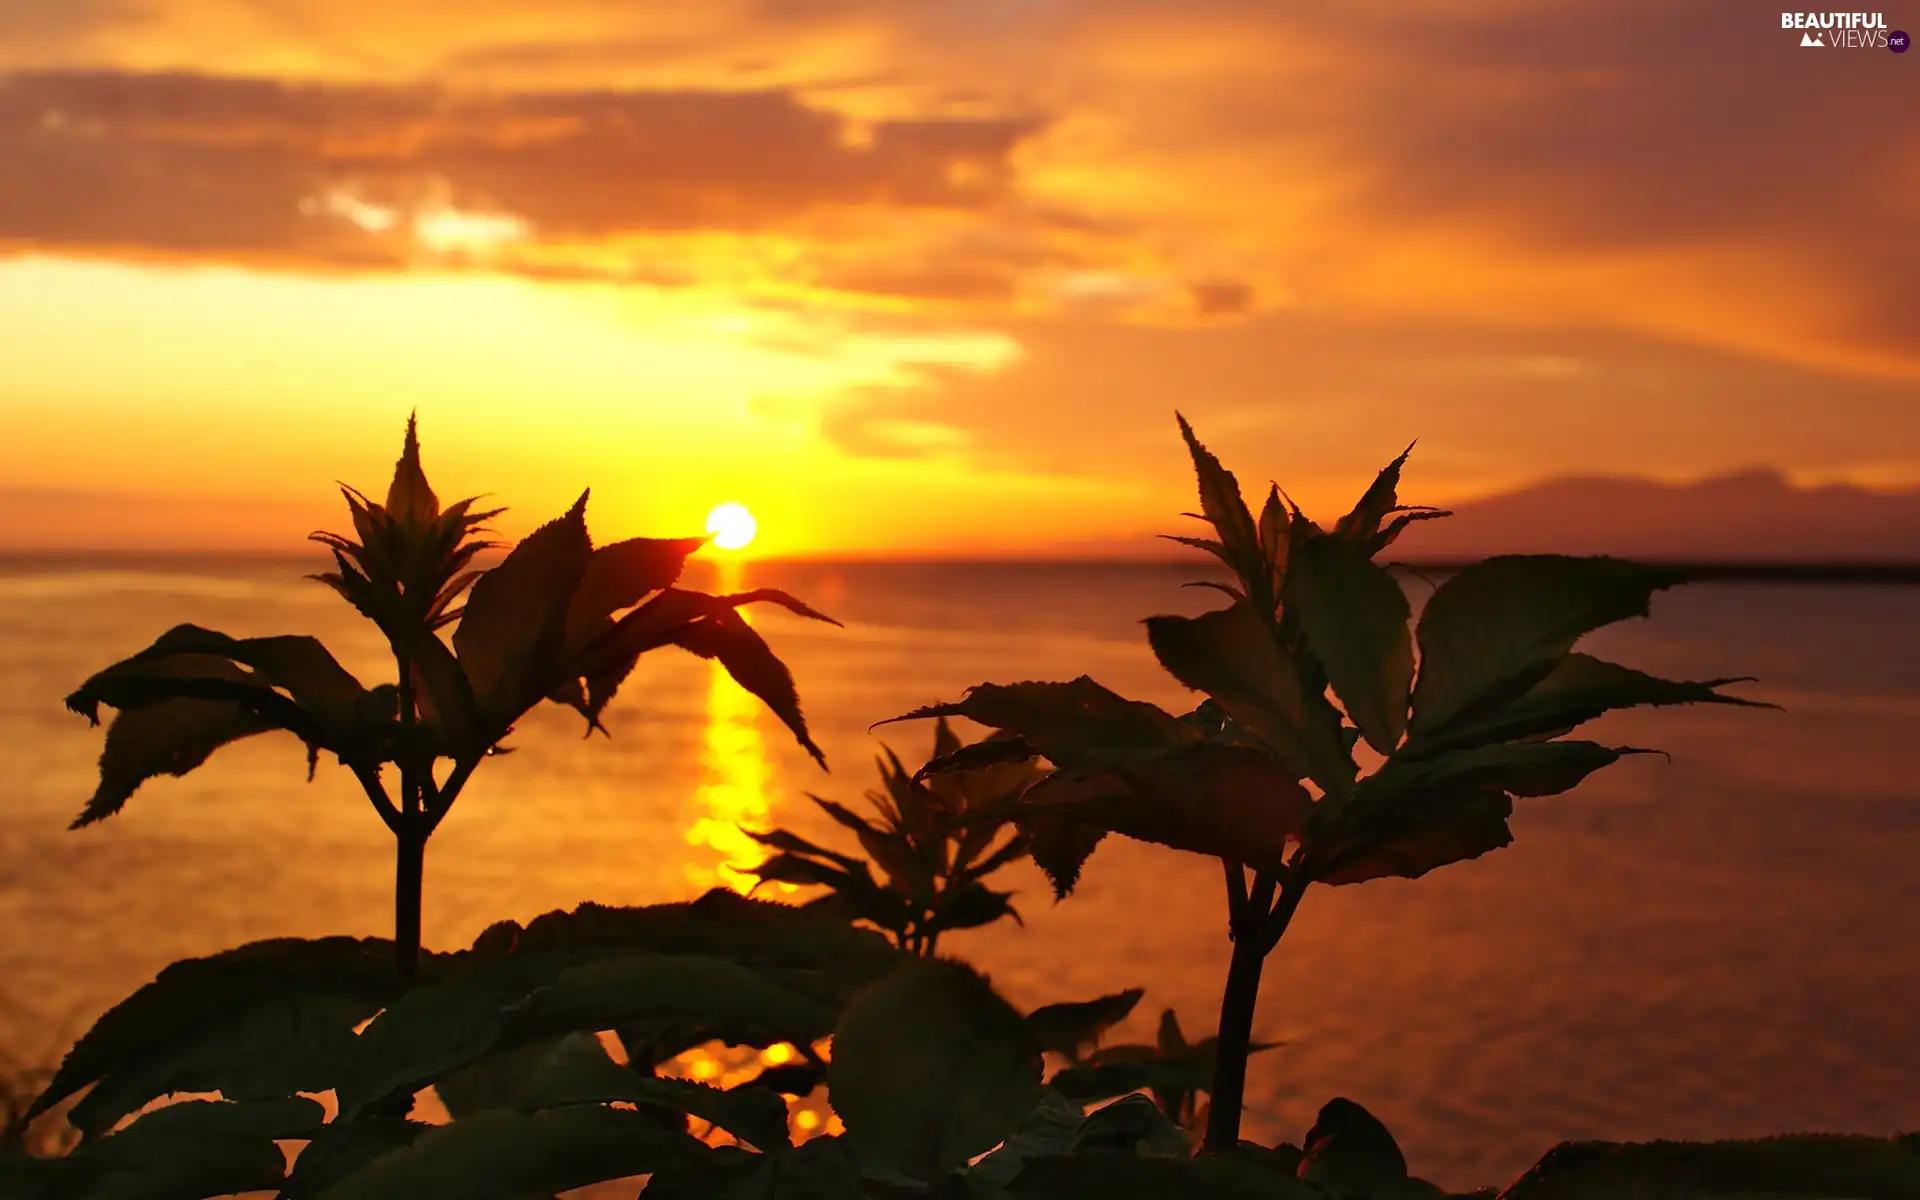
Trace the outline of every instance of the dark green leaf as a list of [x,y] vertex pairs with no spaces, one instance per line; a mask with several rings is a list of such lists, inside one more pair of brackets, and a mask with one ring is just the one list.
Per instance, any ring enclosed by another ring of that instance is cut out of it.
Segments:
[[1419,805],[1396,805],[1358,827],[1324,839],[1310,833],[1310,853],[1305,865],[1312,879],[1329,884],[1350,884],[1388,876],[1416,878],[1435,868],[1476,857],[1512,842],[1508,821],[1513,805],[1507,793],[1491,786],[1422,791]]
[[864,1187],[861,1169],[842,1138],[818,1136],[793,1150],[764,1155],[746,1153],[731,1147],[720,1147],[691,1162],[667,1168],[648,1182],[646,1200],[869,1200],[879,1194]]
[[591,1184],[645,1174],[699,1157],[706,1149],[687,1134],[667,1128],[649,1113],[585,1104],[532,1112],[492,1109],[434,1129],[359,1168],[321,1193],[325,1200],[526,1200]]
[[791,673],[763,639],[730,607],[682,628],[672,639],[674,643],[700,656],[719,661],[737,683],[758,698],[791,730],[797,740],[822,767],[826,765],[823,753],[809,735]]
[[1408,743],[1408,751],[1428,755],[1444,749],[1560,734],[1612,710],[1640,706],[1715,703],[1757,707],[1773,707],[1719,693],[1716,688],[1743,680],[1721,679],[1699,682],[1665,680],[1579,652],[1564,655],[1546,676],[1519,697],[1503,704],[1477,707],[1454,718],[1440,733],[1424,735]]
[[51,1083],[25,1115],[31,1120],[92,1083],[95,1088],[72,1113],[77,1127],[96,1135],[149,1101],[178,1091],[219,1091],[232,1097],[257,1098],[331,1088],[343,1045],[353,1043],[352,1029],[388,1002],[398,989],[388,941],[331,938],[312,941],[285,939],[256,943],[209,957],[178,962],[102,1016],[67,1055]]
[[594,1034],[572,1033],[544,1050],[529,1075],[519,1101],[522,1107],[536,1109],[568,1104],[621,1102],[685,1113],[723,1129],[756,1148],[767,1152],[788,1147],[787,1109],[779,1094],[765,1087],[749,1086],[727,1090],[684,1079],[655,1077],[614,1062]]
[[1206,693],[1236,724],[1261,740],[1293,770],[1296,778],[1310,778],[1329,794],[1339,796],[1351,789],[1355,767],[1340,743],[1338,715],[1322,694],[1311,693],[1303,684],[1299,667],[1279,643],[1271,623],[1244,603],[1197,617],[1157,616],[1146,619],[1149,641],[1162,666],[1187,687]]
[[285,1157],[275,1140],[307,1138],[321,1126],[325,1111],[319,1103],[301,1097],[262,1102],[188,1101],[159,1108],[73,1155],[58,1194],[96,1200],[196,1200],[279,1187],[285,1176]]
[[1259,748],[1201,743],[1090,774],[1058,772],[1027,790],[1019,807],[1021,821],[1070,821],[1170,847],[1274,869],[1284,864],[1288,840],[1300,837],[1312,808],[1310,797],[1289,772]]
[[1198,440],[1184,416],[1176,414],[1180,429],[1189,449],[1195,467],[1203,516],[1215,529],[1227,553],[1226,560],[1243,579],[1257,576],[1256,567],[1259,562],[1259,537],[1253,517],[1242,496],[1237,480]]
[[1339,1200],[1361,1200],[1383,1194],[1393,1194],[1408,1178],[1405,1158],[1388,1129],[1359,1104],[1342,1097],[1326,1102],[1305,1139],[1305,1154],[1297,1176]]
[[315,1200],[332,1186],[375,1160],[403,1148],[434,1127],[395,1116],[364,1116],[354,1121],[335,1121],[320,1128],[300,1152],[276,1200]]
[[1051,1089],[1043,1090],[1040,1101],[1002,1145],[967,1169],[967,1184],[1004,1188],[1016,1178],[1028,1161],[1040,1157],[1064,1155],[1070,1151],[1085,1115],[1082,1106]]
[[908,963],[849,1006],[837,1029],[828,1075],[830,1102],[847,1126],[849,1139],[861,1160],[929,1182],[1005,1139],[1039,1100],[1041,1061],[1023,1019],[979,976],[962,964],[932,959]]
[[678,580],[687,557],[707,543],[705,538],[669,539],[634,538],[597,548],[591,554],[568,607],[565,642],[571,651],[578,651],[613,628],[612,614],[639,604],[648,594],[670,587]]
[[183,776],[203,764],[217,748],[279,727],[231,701],[179,698],[119,712],[110,723],[99,763],[99,785],[69,828],[78,829],[118,813],[137,788],[147,780],[162,775]]
[[1335,525],[1335,534],[1351,543],[1368,543],[1379,531],[1382,520],[1398,507],[1397,491],[1403,466],[1413,447],[1409,445],[1397,458],[1381,470],[1355,507]]
[[546,696],[563,678],[568,608],[582,581],[592,549],[584,520],[585,492],[565,515],[535,530],[474,584],[466,609],[452,642],[487,728],[497,737],[531,706]]
[[975,882],[943,892],[926,927],[926,932],[934,933],[980,927],[1010,916],[1017,923],[1023,924],[1018,912],[1010,902],[1011,892],[995,891]]
[[735,1087],[750,1087],[766,1089],[781,1095],[800,1097],[808,1096],[824,1082],[824,1066],[809,1062],[792,1062],[764,1068],[751,1080]]
[[1076,769],[1135,758],[1198,739],[1174,717],[1147,703],[1126,700],[1083,675],[1070,682],[1022,682],[1006,685],[982,684],[968,689],[962,701],[922,708],[879,724],[929,717],[959,716],[1018,736],[1058,766]]
[[1022,820],[1022,828],[1029,840],[1029,854],[1052,885],[1057,899],[1064,899],[1074,888],[1082,868],[1107,831],[1098,827],[1036,810]]
[[1130,988],[1089,1001],[1060,1003],[1043,1006],[1030,1012],[1026,1018],[1036,1044],[1041,1050],[1059,1053],[1071,1060],[1079,1058],[1084,1049],[1096,1044],[1105,1031],[1127,1018],[1144,994],[1144,989]]
[[396,521],[412,524],[424,524],[432,521],[440,515],[439,503],[427,481],[420,461],[415,414],[409,414],[401,457],[397,460],[386,498],[385,508]]
[[1684,581],[1684,573],[1673,568],[1644,566],[1611,557],[1498,556],[1464,569],[1440,587],[1427,604],[1417,628],[1422,663],[1414,694],[1410,734],[1432,738],[1463,713],[1506,703],[1524,694],[1550,673],[1581,636],[1604,625],[1648,613],[1652,593]]
[[1140,1095],[1127,1095],[1089,1113],[1074,1134],[1069,1150],[1076,1153],[1097,1149],[1125,1150],[1145,1157],[1170,1157],[1184,1160],[1192,1154],[1192,1148],[1184,1132],[1171,1122],[1158,1105]]
[[1306,539],[1293,559],[1286,593],[1314,654],[1353,722],[1377,752],[1390,754],[1405,731],[1413,662],[1409,604],[1399,585],[1351,541],[1341,537],[1319,536]]

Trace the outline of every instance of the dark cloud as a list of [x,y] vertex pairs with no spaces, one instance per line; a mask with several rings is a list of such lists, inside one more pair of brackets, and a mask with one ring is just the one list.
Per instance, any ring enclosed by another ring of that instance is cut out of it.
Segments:
[[314,202],[343,189],[361,202],[403,210],[430,195],[458,208],[512,214],[548,238],[599,238],[660,231],[769,228],[832,209],[978,210],[996,204],[1009,188],[1009,154],[1035,126],[1005,119],[882,122],[856,139],[840,117],[810,107],[789,93],[565,91],[472,95],[419,87],[316,86],[191,74],[101,72],[19,73],[0,77],[0,241],[55,250],[139,249],[165,254],[238,254],[350,263],[402,257],[395,239]]

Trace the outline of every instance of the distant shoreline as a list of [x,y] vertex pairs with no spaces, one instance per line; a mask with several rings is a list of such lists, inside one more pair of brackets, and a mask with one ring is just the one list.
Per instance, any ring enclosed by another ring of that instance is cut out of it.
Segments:
[[[1920,585],[1920,562],[1890,561],[1783,561],[1687,560],[1647,556],[1636,561],[1681,569],[1700,582],[1875,584]],[[119,569],[283,565],[303,573],[326,569],[332,564],[323,556],[277,552],[217,551],[87,551],[0,551],[0,571],[26,569]],[[1094,569],[1139,568],[1175,569],[1209,565],[1200,557],[983,554],[961,555],[837,556],[748,559],[770,566],[859,568],[890,566],[1001,568],[1044,567]],[[1474,557],[1396,559],[1390,565],[1412,572],[1452,573],[1474,563]]]

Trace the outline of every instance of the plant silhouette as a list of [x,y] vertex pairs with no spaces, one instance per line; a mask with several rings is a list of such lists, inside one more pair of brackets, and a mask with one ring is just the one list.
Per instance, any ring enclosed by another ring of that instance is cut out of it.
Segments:
[[[884,789],[865,793],[880,822],[876,823],[831,800],[809,796],[828,816],[855,834],[867,860],[817,845],[787,829],[747,834],[776,853],[749,871],[762,881],[825,886],[830,892],[813,902],[851,921],[866,921],[887,934],[897,945],[921,955],[934,955],[943,932],[981,926],[1008,916],[1020,920],[1007,892],[987,888],[985,878],[1026,855],[1027,838],[1016,830],[996,846],[1009,821],[996,816],[1041,774],[1026,762],[999,762],[916,780],[890,748],[877,761]],[[947,758],[965,749],[944,720],[935,725],[932,758]],[[868,860],[885,878],[877,880]]]
[[[1227,595],[1230,605],[1198,617],[1152,616],[1144,624],[1161,667],[1206,699],[1184,717],[1117,695],[1084,676],[1072,681],[978,685],[962,698],[892,719],[962,716],[999,732],[996,738],[922,768],[925,774],[980,765],[982,757],[1051,763],[1051,771],[999,813],[1029,834],[1031,854],[1065,897],[1101,837],[1114,833],[1219,858],[1226,881],[1232,949],[1221,1009],[1205,1145],[1217,1153],[1237,1146],[1255,1002],[1265,959],[1283,936],[1309,886],[1418,875],[1508,844],[1513,798],[1555,795],[1635,750],[1562,737],[1605,711],[1641,705],[1748,703],[1715,690],[1737,680],[1671,682],[1573,650],[1576,640],[1596,628],[1648,612],[1651,594],[1684,581],[1682,572],[1607,558],[1508,556],[1489,559],[1454,574],[1430,599],[1414,630],[1407,596],[1376,558],[1410,523],[1447,514],[1399,504],[1396,492],[1406,452],[1383,469],[1352,510],[1328,530],[1311,522],[1273,486],[1257,520],[1228,472],[1178,417],[1195,468],[1207,538],[1174,538],[1221,559],[1233,580],[1200,582]],[[1353,750],[1362,738],[1385,761],[1362,777]]]
[[[333,554],[337,570],[318,576],[382,631],[396,661],[396,683],[365,687],[316,639],[299,635],[240,639],[191,625],[178,625],[146,649],[95,674],[66,699],[68,707],[98,724],[102,704],[115,710],[101,757],[99,785],[74,824],[75,829],[116,814],[144,781],[160,774],[186,775],[224,744],[276,729],[295,734],[307,748],[309,778],[323,750],[351,770],[396,842],[394,951],[403,979],[418,973],[425,846],[480,764],[502,748],[518,719],[545,699],[572,707],[603,734],[602,714],[642,654],[670,644],[719,662],[743,687],[766,703],[822,767],[825,759],[809,735],[790,672],[737,609],[767,601],[809,618],[838,623],[775,588],[716,596],[674,587],[686,561],[707,539],[628,539],[595,548],[585,525],[586,492],[564,515],[535,529],[490,570],[474,569],[476,556],[499,545],[478,536],[501,510],[476,511],[472,498],[442,507],[422,470],[415,420],[411,418],[384,504],[343,485],[354,533],[314,533]],[[439,631],[458,622],[449,643]]]

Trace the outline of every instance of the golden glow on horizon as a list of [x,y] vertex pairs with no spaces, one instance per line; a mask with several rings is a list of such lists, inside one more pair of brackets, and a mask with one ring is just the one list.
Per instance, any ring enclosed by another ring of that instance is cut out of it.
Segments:
[[743,549],[754,541],[758,530],[758,522],[749,510],[741,504],[729,502],[715,507],[706,518],[705,531],[713,537],[712,545],[730,551]]

